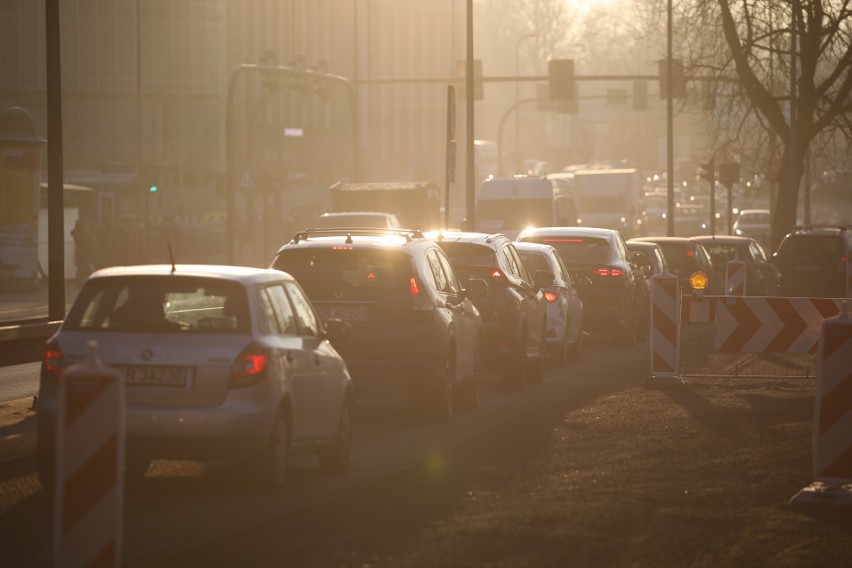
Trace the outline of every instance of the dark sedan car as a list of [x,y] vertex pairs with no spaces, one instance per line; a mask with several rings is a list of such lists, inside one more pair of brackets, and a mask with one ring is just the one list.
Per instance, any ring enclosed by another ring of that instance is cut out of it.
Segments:
[[779,269],[769,262],[762,247],[754,238],[738,236],[701,236],[692,239],[702,244],[710,255],[716,269],[723,278],[728,261],[737,259],[746,263],[746,295],[755,296],[777,296],[780,278]]
[[551,245],[557,250],[563,262],[572,274],[588,277],[591,281],[590,285],[581,288],[580,294],[584,307],[584,322],[588,331],[614,334],[620,344],[631,345],[643,330],[641,326],[644,303],[647,297],[640,271],[631,261],[625,244],[619,232],[611,229],[580,227],[544,227],[524,230],[518,237],[519,241]]
[[531,275],[512,242],[505,235],[461,232],[440,232],[431,235],[446,253],[463,283],[470,279],[485,279],[488,283],[488,294],[474,301],[482,316],[482,343],[485,363],[500,373],[502,380],[510,387],[517,388],[523,385],[525,380],[536,382],[542,380],[546,335],[547,315],[543,289],[553,284],[554,274],[540,271]]
[[844,227],[813,228],[798,229],[785,236],[773,258],[772,262],[779,268],[781,274],[780,293],[785,296],[823,297],[843,298],[847,296],[848,265],[852,259],[852,231]]
[[703,272],[708,280],[705,292],[712,295],[723,294],[723,277],[719,275],[708,252],[697,238],[671,237],[656,236],[631,239],[632,241],[657,243],[662,249],[667,260],[670,272],[679,277],[681,290],[691,290],[690,277],[697,272]]

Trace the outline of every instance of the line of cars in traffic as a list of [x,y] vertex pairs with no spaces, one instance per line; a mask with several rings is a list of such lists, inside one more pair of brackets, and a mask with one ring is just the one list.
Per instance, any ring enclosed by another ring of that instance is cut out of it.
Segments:
[[[52,485],[55,470],[56,428],[64,368],[83,359],[87,341],[97,340],[101,358],[123,374],[127,396],[127,476],[142,476],[153,459],[237,460],[246,464],[261,486],[276,489],[285,485],[289,456],[294,452],[316,453],[322,470],[339,473],[348,467],[355,398],[405,399],[434,421],[447,421],[458,410],[478,407],[482,370],[493,370],[509,390],[542,380],[548,358],[561,365],[581,356],[586,333],[605,333],[621,345],[629,345],[648,332],[648,277],[669,271],[685,281],[698,270],[708,275],[708,293],[722,293],[722,277],[715,268],[736,257],[748,263],[748,294],[773,295],[787,282],[779,277],[780,261],[770,262],[754,239],[740,236],[678,238],[649,236],[625,241],[617,230],[586,227],[525,228],[514,242],[502,234],[444,231],[430,233],[396,228],[328,227],[303,230],[278,249],[268,269],[174,264],[101,269],[90,277],[77,297],[59,331],[45,346],[38,402],[38,469],[45,486]],[[837,259],[812,251],[847,250],[840,262],[844,270],[852,244],[848,230],[790,233],[777,254],[805,250],[811,262],[790,268],[812,276]]]

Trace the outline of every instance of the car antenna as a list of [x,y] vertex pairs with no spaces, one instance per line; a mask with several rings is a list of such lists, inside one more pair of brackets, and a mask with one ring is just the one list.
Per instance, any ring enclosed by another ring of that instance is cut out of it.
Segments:
[[170,238],[167,242],[167,243],[171,265],[171,274],[175,273],[176,269],[173,247],[171,239]]

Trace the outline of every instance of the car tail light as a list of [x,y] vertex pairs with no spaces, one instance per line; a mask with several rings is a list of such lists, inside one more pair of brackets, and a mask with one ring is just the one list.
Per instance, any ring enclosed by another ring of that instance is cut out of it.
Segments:
[[508,282],[506,277],[499,268],[495,268],[491,270],[489,275],[490,279],[489,284],[490,286],[492,284],[496,286],[503,287],[507,286]]
[[41,376],[46,382],[55,383],[59,383],[64,365],[63,355],[57,342],[54,340],[49,342],[45,345],[41,369]]
[[410,293],[412,301],[412,309],[416,311],[433,309],[434,307],[432,303],[426,294],[421,293],[416,277],[411,276],[409,283]]
[[229,388],[238,388],[245,387],[257,384],[265,380],[269,355],[267,349],[255,343],[251,343],[241,352],[232,365],[229,381]]
[[687,257],[694,257],[695,255],[695,251],[692,249],[687,249],[686,253]]
[[618,268],[598,268],[593,270],[593,273],[599,276],[611,276],[620,277],[625,275],[624,271]]
[[553,303],[557,301],[558,297],[558,295],[554,292],[546,291],[548,292],[544,292],[544,296],[545,300],[549,303]]

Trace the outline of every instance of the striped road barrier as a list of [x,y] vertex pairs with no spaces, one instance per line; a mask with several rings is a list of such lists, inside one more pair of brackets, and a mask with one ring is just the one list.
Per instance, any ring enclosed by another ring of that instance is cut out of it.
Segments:
[[817,365],[813,435],[813,475],[816,481],[796,494],[791,501],[792,506],[826,506],[852,508],[852,407],[852,320],[849,316],[849,304],[844,300],[840,315],[823,322],[821,329]]
[[650,386],[681,383],[682,379],[678,376],[679,356],[680,323],[681,319],[680,312],[679,281],[677,277],[671,274],[663,273],[651,278],[651,319],[650,326],[651,332],[650,341],[651,375],[645,385]]
[[57,467],[54,518],[54,563],[56,567],[119,566],[121,558],[123,507],[123,474],[125,426],[124,384],[119,373],[101,363],[97,355],[97,342],[91,341],[87,346],[87,355],[84,361],[67,369],[60,380],[60,403],[57,424]]
[[827,318],[833,317],[839,313],[842,299],[763,297],[735,297],[728,296],[718,298],[716,312],[716,330],[714,345],[717,352],[760,353],[816,353],[821,323]]

